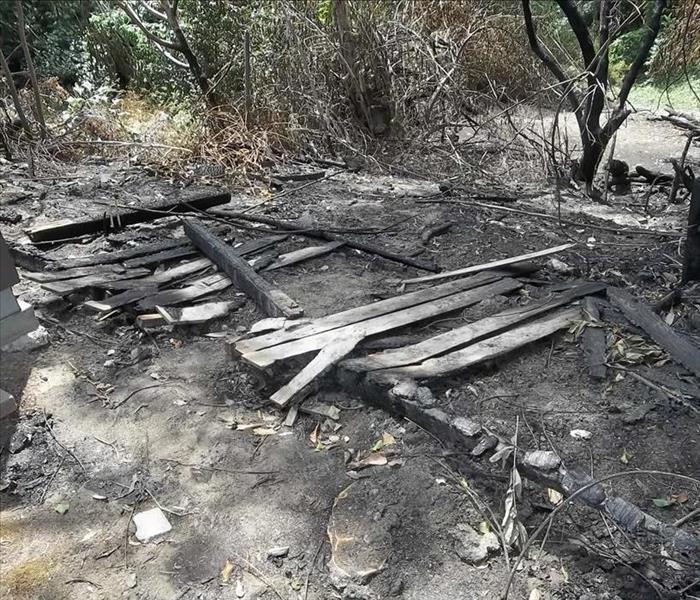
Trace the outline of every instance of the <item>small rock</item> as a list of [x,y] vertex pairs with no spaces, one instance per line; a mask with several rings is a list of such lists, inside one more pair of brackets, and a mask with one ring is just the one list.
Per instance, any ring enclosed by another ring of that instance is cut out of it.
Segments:
[[59,514],[62,515],[68,512],[69,508],[69,503],[66,501],[62,501],[54,506],[54,510]]
[[281,558],[287,556],[289,550],[289,546],[281,546],[279,547],[273,547],[267,551],[267,558]]
[[133,516],[133,521],[136,527],[135,535],[138,540],[145,543],[154,538],[170,531],[172,527],[165,515],[160,508],[154,508],[149,510],[138,513]]
[[137,583],[136,573],[130,572],[127,576],[126,583],[129,588],[132,589],[136,587]]
[[559,457],[555,452],[549,451],[533,451],[525,453],[524,463],[530,466],[541,469],[549,470],[557,468],[560,465],[561,461]]
[[458,556],[464,561],[473,564],[479,563],[487,558],[490,552],[499,550],[499,545],[498,538],[494,533],[490,531],[482,535],[477,532],[467,524],[460,523],[452,533],[455,540],[454,548]]
[[574,439],[586,440],[591,439],[593,434],[589,431],[581,429],[575,429],[570,431],[570,436]]
[[469,437],[474,436],[481,432],[482,428],[479,424],[467,418],[459,417],[453,420],[453,426],[461,433]]
[[559,273],[568,274],[572,272],[573,268],[566,263],[555,258],[551,258],[547,263],[547,266]]

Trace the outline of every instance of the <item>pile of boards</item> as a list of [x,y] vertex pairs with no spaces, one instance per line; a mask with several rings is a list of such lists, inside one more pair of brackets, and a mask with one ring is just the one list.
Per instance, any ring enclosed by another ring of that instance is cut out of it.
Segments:
[[[518,290],[524,283],[502,271],[485,271],[477,274],[312,320],[265,319],[251,328],[251,337],[230,342],[229,352],[257,369],[266,370],[297,357],[314,356],[306,366],[269,398],[279,408],[302,399],[318,379],[336,365],[346,372],[381,374],[396,381],[443,377],[501,357],[521,347],[568,328],[577,322],[598,325],[599,306],[605,305],[619,317],[642,329],[678,363],[700,378],[700,350],[690,339],[671,328],[645,304],[624,291],[598,282],[575,283],[560,293],[497,313],[418,342],[353,358],[347,357],[367,339],[451,312],[458,311],[484,300]],[[582,344],[588,369],[592,377],[599,379],[605,376],[606,346],[604,330],[598,326],[584,328]],[[607,294],[607,299],[595,297]]]

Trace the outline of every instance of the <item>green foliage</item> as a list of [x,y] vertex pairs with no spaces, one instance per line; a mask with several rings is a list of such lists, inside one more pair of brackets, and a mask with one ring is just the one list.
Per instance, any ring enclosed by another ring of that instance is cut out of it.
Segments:
[[627,71],[637,55],[638,51],[646,32],[643,28],[638,28],[623,34],[611,43],[609,52],[610,78],[614,81],[619,81]]

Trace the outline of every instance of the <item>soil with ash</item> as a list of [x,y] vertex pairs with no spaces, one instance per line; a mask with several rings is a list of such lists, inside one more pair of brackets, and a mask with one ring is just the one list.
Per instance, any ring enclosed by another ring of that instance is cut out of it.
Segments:
[[[489,519],[501,520],[511,467],[463,455],[409,422],[370,407],[328,378],[312,398],[341,408],[338,422],[301,413],[292,427],[276,427],[285,416],[266,404],[270,393],[293,373],[292,367],[262,375],[226,356],[224,340],[243,333],[263,316],[250,301],[227,317],[205,325],[142,334],[128,310],[101,320],[79,307],[81,296],[57,299],[26,279],[15,290],[34,305],[51,343],[34,351],[3,352],[0,386],[22,399],[19,419],[2,422],[5,448],[0,456],[0,589],[5,598],[219,599],[224,598],[362,598],[451,599],[500,597],[518,551],[514,547],[471,559],[464,531],[487,532]],[[631,228],[681,231],[688,204],[664,208],[661,195],[650,197],[651,216],[631,198],[610,196],[605,207],[566,194],[561,203],[550,194],[508,202],[483,198],[484,189],[440,194],[436,181],[348,172],[292,192],[298,184],[285,184],[285,197],[235,191],[231,207],[285,219],[298,219],[304,228],[323,226],[357,230],[346,234],[453,269],[577,240],[580,244],[531,276],[517,294],[489,299],[456,315],[391,333],[428,336],[544,295],[546,284],[584,278],[619,285],[653,303],[668,293],[680,279],[679,233],[655,236],[628,232]],[[595,477],[642,468],[698,476],[700,470],[699,382],[666,358],[644,337],[638,353],[609,357],[614,366],[603,383],[588,377],[579,339],[564,333],[473,371],[429,384],[441,407],[472,418],[526,448],[558,451],[567,466],[580,465]],[[539,543],[520,564],[509,598],[574,599],[700,597],[697,567],[670,561],[658,539],[630,539],[593,510],[572,506],[553,521],[542,549]],[[42,180],[30,179],[25,165],[3,165],[3,177],[15,178],[0,210],[22,216],[21,222],[2,229],[12,243],[25,243],[21,229],[30,223],[102,211],[94,202],[138,202],[206,188],[217,182],[175,183],[118,162],[71,166]],[[344,247],[328,255],[265,274],[315,318],[397,294],[400,280],[425,273]],[[380,571],[367,581],[341,585],[328,565],[331,555],[326,531],[336,498],[346,489],[363,509],[356,516],[368,552],[384,553]],[[676,479],[632,474],[616,481],[614,490],[658,518],[671,523],[700,506],[700,486]],[[39,251],[27,242],[25,250],[55,258],[113,250],[183,234],[178,219],[170,218]],[[661,313],[675,328],[700,343],[700,288],[690,286],[682,304]],[[552,513],[555,497],[525,481],[518,516],[529,533]],[[173,529],[149,543],[136,541],[132,515],[160,505]],[[348,456],[366,454],[384,438],[390,464],[349,472]],[[627,368],[685,394],[680,404],[629,375]],[[264,225],[241,229],[221,224],[227,241],[241,241],[265,234]],[[611,342],[630,341],[634,328],[606,325]],[[449,231],[422,244],[422,230],[449,221]],[[274,249],[281,253],[310,244],[294,234]],[[552,216],[550,220],[473,204],[479,202]],[[574,439],[571,430],[589,430],[591,439]],[[226,300],[241,295],[231,288],[219,296]],[[700,534],[698,518],[683,526]],[[577,224],[560,227],[557,214]],[[270,557],[270,549],[282,547],[289,550]]]

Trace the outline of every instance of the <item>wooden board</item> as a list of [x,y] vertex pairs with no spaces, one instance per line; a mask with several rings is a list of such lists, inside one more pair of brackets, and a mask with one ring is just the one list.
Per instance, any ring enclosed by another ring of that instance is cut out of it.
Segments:
[[596,304],[592,298],[585,298],[582,305],[585,314],[590,318],[592,325],[586,327],[581,336],[584,356],[589,374],[593,379],[600,380],[605,379],[606,373],[605,359],[606,357],[606,331],[600,326],[600,312]]
[[506,278],[488,285],[465,291],[422,304],[328,331],[243,355],[242,359],[247,363],[262,368],[267,367],[280,360],[318,350],[338,339],[358,336],[364,338],[398,328],[472,305],[484,299],[509,292],[519,288],[522,284],[515,280]]
[[612,304],[620,309],[631,322],[641,328],[661,347],[665,350],[674,361],[684,366],[696,376],[700,378],[700,348],[684,336],[674,330],[655,314],[649,305],[636,299],[630,294],[618,288],[609,287],[607,293],[608,297]]
[[269,271],[288,266],[309,259],[327,254],[344,245],[343,241],[335,241],[321,246],[312,246],[304,248],[281,255],[270,265],[263,269],[263,271]]
[[563,294],[524,306],[516,307],[433,337],[413,345],[370,355],[366,357],[347,361],[344,365],[354,370],[363,371],[392,368],[420,363],[431,358],[457,349],[478,340],[502,331],[518,323],[522,322],[566,304],[581,297],[600,292],[606,288],[605,284],[591,282],[578,286]]
[[196,281],[185,287],[178,289],[164,290],[148,296],[144,298],[136,305],[139,310],[152,309],[159,305],[163,306],[174,305],[200,298],[213,293],[221,291],[227,288],[231,285],[231,281],[225,274],[217,273]]
[[145,287],[130,289],[100,301],[92,300],[84,302],[82,306],[101,312],[107,312],[131,304],[149,296],[156,294],[159,289],[155,286]]
[[568,327],[572,321],[581,317],[581,312],[579,308],[569,308],[518,327],[464,348],[441,356],[429,359],[419,364],[384,370],[379,372],[396,377],[423,378],[439,377],[448,375],[485,361],[495,359],[525,345],[547,337],[559,330]]
[[201,324],[214,319],[225,317],[232,310],[241,306],[244,301],[238,300],[236,301],[228,301],[205,303],[195,305],[182,308],[169,306],[170,307],[156,306],[155,308],[168,324],[185,325]]
[[[90,266],[118,263],[123,263],[136,257],[151,256],[165,251],[192,245],[187,237],[181,237],[165,241],[148,244],[139,245],[127,249],[114,252],[105,252],[97,253],[86,256],[81,256],[62,259],[51,266],[55,269],[62,270]],[[145,266],[143,264],[135,266]]]
[[126,260],[122,263],[125,268],[134,268],[152,265],[197,255],[199,251],[189,243],[184,245],[154,253],[149,255],[133,258]]
[[291,401],[298,399],[312,382],[323,375],[335,364],[350,353],[364,337],[363,332],[356,335],[349,331],[346,336],[336,339],[321,349],[314,359],[287,384],[271,396],[270,400],[279,407],[284,407]]
[[186,220],[184,224],[185,233],[202,252],[206,256],[227,274],[236,287],[248,295],[264,313],[270,316],[284,316],[290,318],[295,318],[303,315],[303,309],[283,292],[257,274],[249,264],[239,256],[237,252],[221,240],[200,223],[193,220]]
[[214,194],[201,194],[183,198],[165,200],[130,210],[121,209],[109,211],[98,216],[80,220],[65,220],[29,228],[24,231],[33,242],[44,242],[68,239],[87,234],[100,233],[118,229],[134,223],[150,221],[172,214],[187,212],[192,207],[202,210],[215,206],[225,204],[230,201],[230,194],[226,192],[219,192]]
[[404,280],[403,283],[419,283],[439,280],[441,279],[475,273],[486,270],[498,268],[538,258],[564,251],[576,245],[575,243],[569,243],[558,246],[530,253],[499,260],[452,271],[416,278]]
[[119,273],[105,273],[65,280],[42,283],[41,287],[59,296],[63,296],[91,287],[102,287],[107,283],[114,281],[140,277],[150,274],[149,269],[134,269]]
[[152,275],[136,279],[128,279],[112,281],[106,283],[102,286],[106,289],[116,289],[121,290],[139,288],[137,287],[161,286],[184,278],[212,267],[212,262],[206,258],[199,258],[194,260],[184,262],[179,265]]
[[127,270],[119,265],[97,265],[93,266],[79,267],[60,271],[22,272],[22,277],[34,281],[42,283],[46,282],[80,278],[85,276],[98,275],[105,273],[125,273]]
[[425,289],[397,296],[337,313],[314,320],[306,326],[266,334],[237,342],[235,349],[239,354],[245,354],[283,343],[335,329],[410,307],[429,302],[460,292],[498,281],[504,277],[502,273],[481,273],[477,275]]

